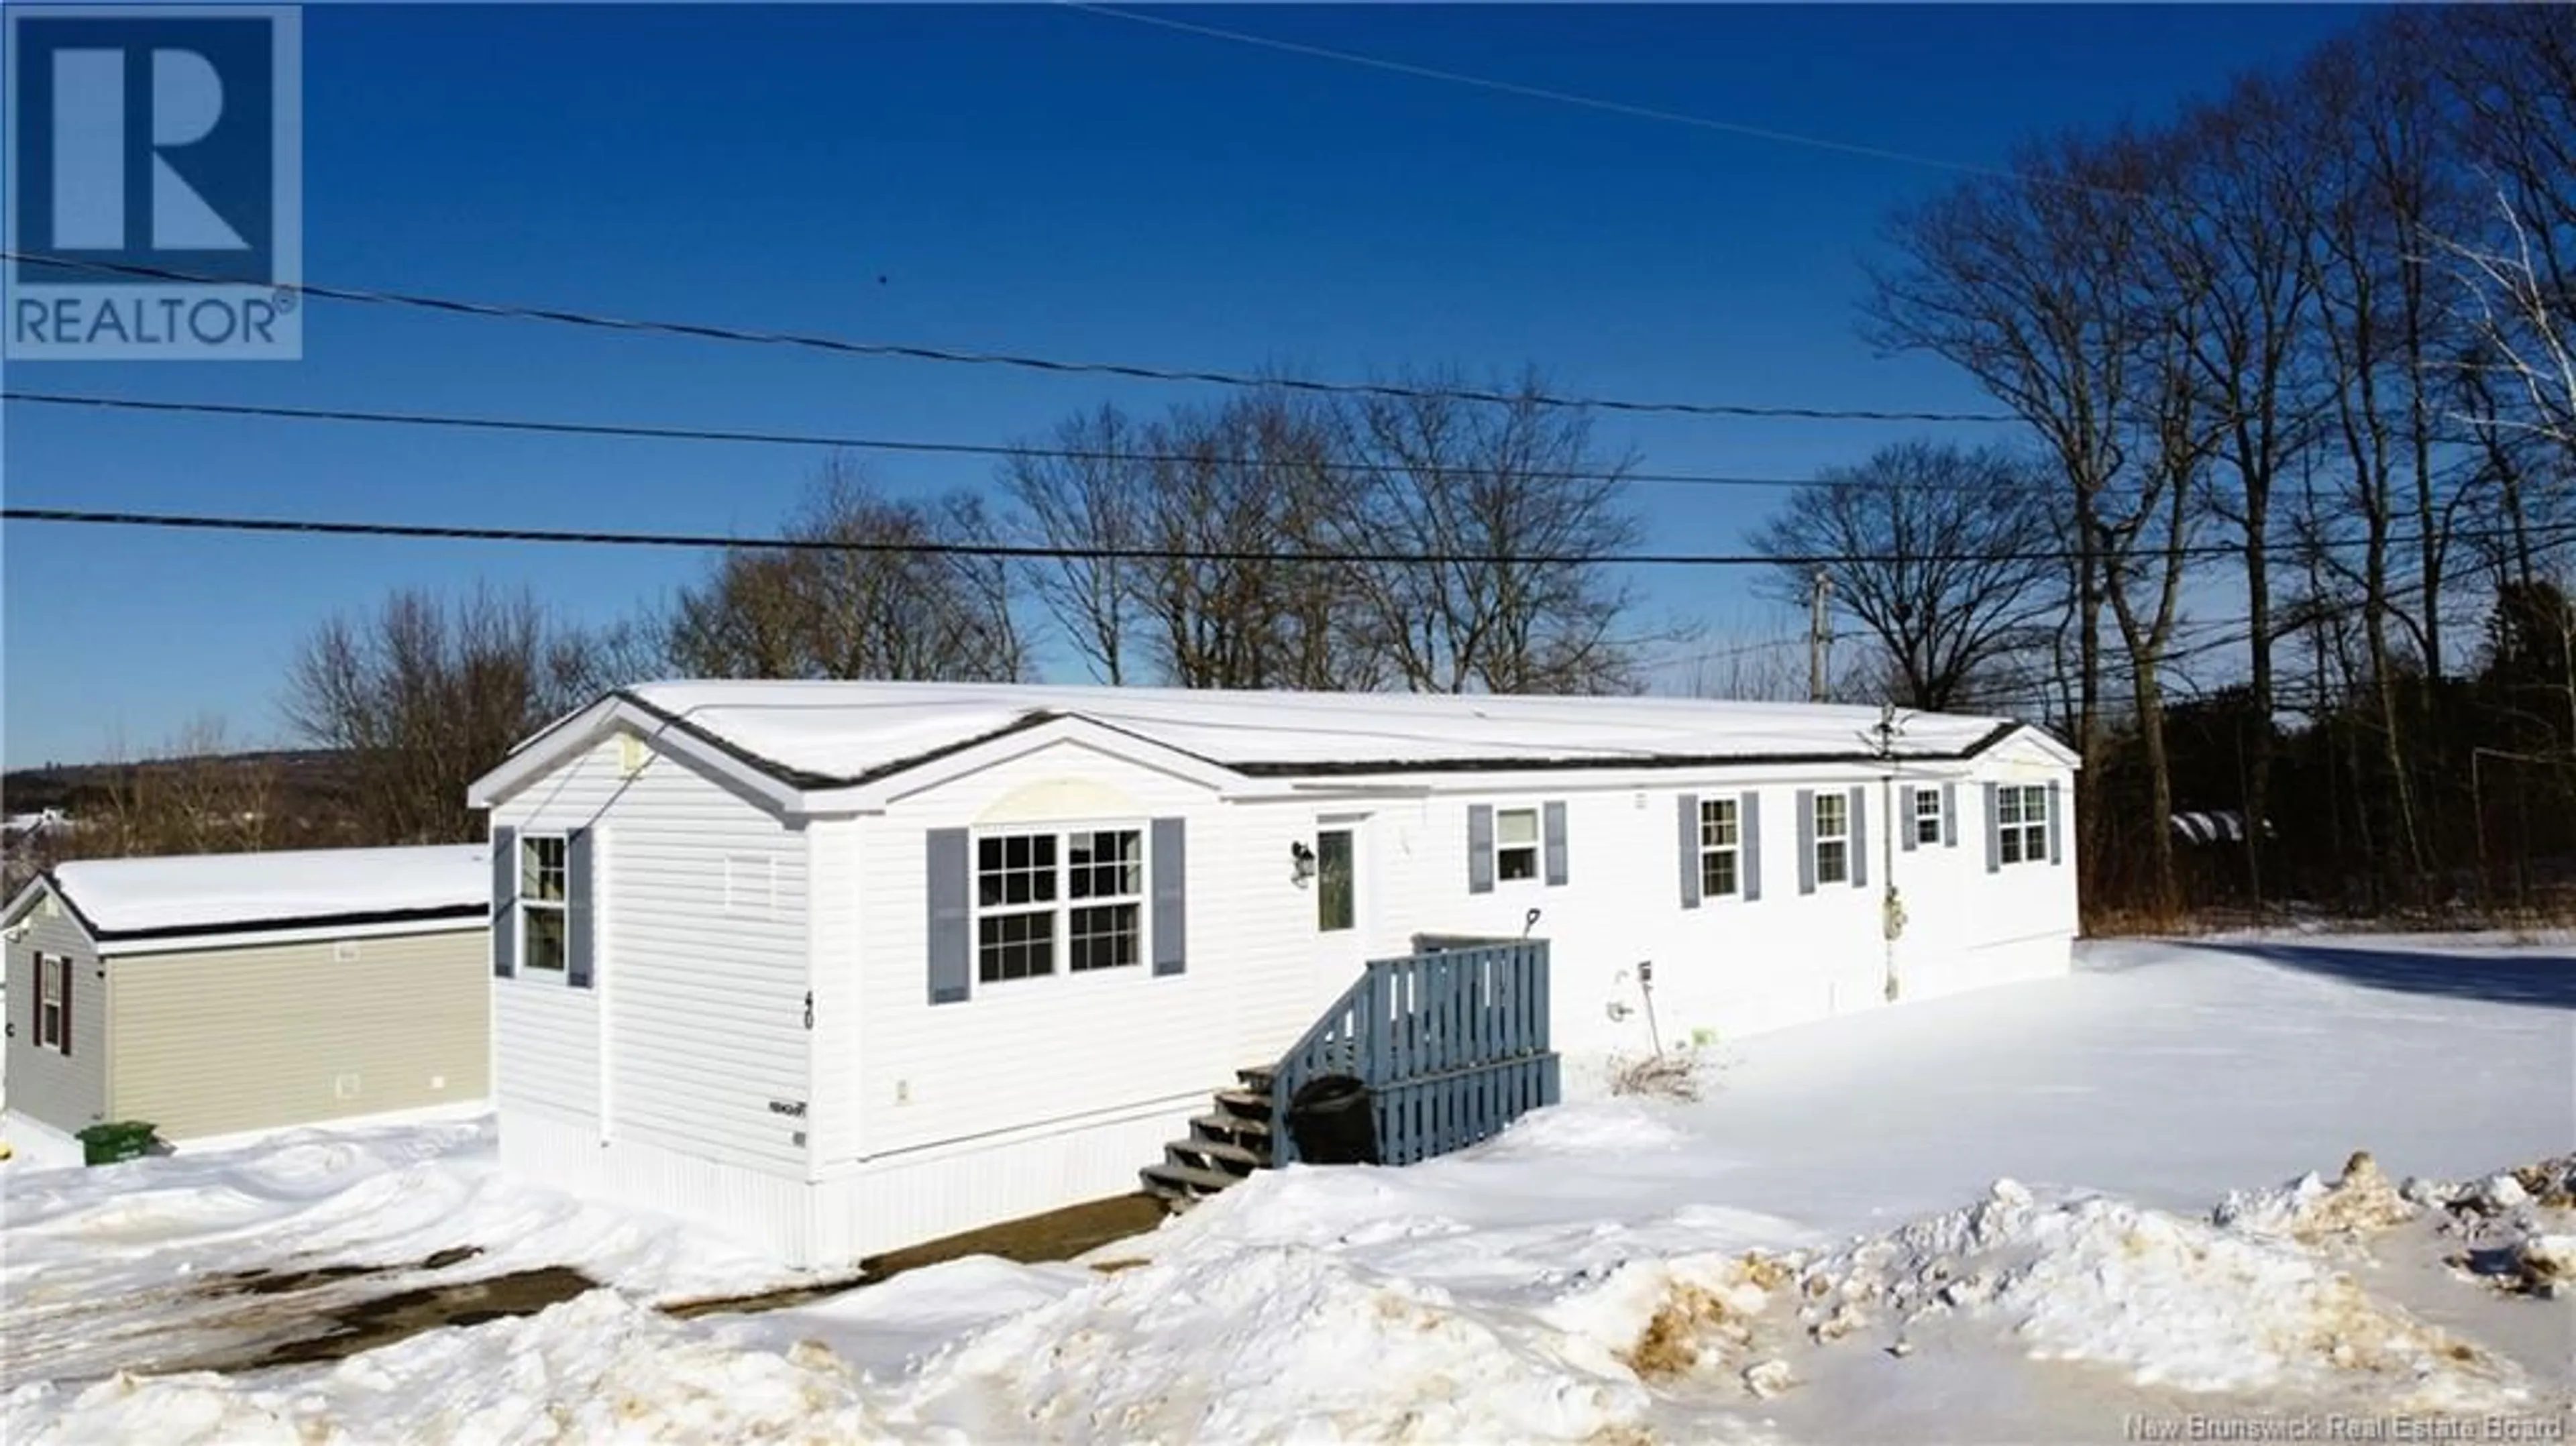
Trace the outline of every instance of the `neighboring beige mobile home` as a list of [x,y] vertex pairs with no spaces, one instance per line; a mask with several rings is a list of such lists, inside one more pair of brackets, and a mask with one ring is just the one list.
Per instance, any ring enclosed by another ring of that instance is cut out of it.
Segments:
[[0,1136],[30,1164],[78,1164],[80,1130],[105,1121],[148,1121],[173,1146],[272,1128],[482,1101],[488,1089],[488,877],[481,845],[92,860],[68,863],[28,884],[0,915],[6,946],[6,1105]]

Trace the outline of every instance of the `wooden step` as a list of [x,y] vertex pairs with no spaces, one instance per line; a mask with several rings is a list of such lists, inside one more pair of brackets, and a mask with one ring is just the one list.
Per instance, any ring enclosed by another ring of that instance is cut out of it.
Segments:
[[1272,1117],[1273,1101],[1271,1095],[1245,1090],[1219,1090],[1214,1093],[1214,1098],[1221,1110],[1242,1117],[1267,1121]]
[[1276,1074],[1276,1065],[1261,1065],[1237,1069],[1237,1078],[1246,1090],[1266,1096],[1273,1096]]
[[1212,1113],[1193,1117],[1190,1123],[1195,1129],[1222,1137],[1231,1137],[1239,1141],[1248,1137],[1266,1141],[1271,1133],[1271,1122],[1267,1116],[1260,1118],[1220,1113]]
[[1174,1163],[1193,1166],[1212,1165],[1240,1176],[1262,1167],[1267,1162],[1255,1151],[1229,1143],[1194,1138],[1189,1140],[1166,1143],[1167,1159]]
[[1221,1192],[1241,1180],[1240,1176],[1166,1161],[1146,1167],[1139,1173],[1146,1191],[1166,1200],[1195,1200]]

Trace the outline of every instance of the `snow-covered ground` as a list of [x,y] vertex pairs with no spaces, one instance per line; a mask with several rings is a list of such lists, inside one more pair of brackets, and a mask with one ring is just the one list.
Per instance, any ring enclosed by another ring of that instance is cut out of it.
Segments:
[[[976,1258],[769,1314],[670,1318],[652,1303],[785,1279],[721,1240],[567,1201],[494,1174],[487,1128],[304,1133],[267,1148],[78,1172],[0,1172],[0,1368],[10,1441],[383,1441],[2124,1441],[2240,1423],[2468,1432],[2565,1419],[2576,1356],[2576,1299],[2507,1290],[2576,1265],[2576,1214],[2539,1171],[2497,1182],[2496,1172],[2576,1151],[2576,956],[2503,942],[2353,939],[2091,946],[2079,974],[1722,1044],[1696,1104],[1579,1097],[1476,1151],[1405,1170],[1293,1170],[1268,1175],[1090,1263],[1027,1267]],[[202,1357],[244,1327],[218,1273],[325,1263],[409,1266],[321,1286],[344,1292],[566,1264],[610,1285],[531,1316],[433,1330],[332,1365],[152,1377],[114,1372]],[[472,1244],[487,1253],[426,1270],[435,1253]]]

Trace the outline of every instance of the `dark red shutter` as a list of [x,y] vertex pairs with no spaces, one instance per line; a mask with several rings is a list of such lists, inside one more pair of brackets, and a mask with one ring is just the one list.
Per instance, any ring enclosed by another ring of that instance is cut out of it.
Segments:
[[63,1055],[68,1058],[73,1052],[73,987],[75,959],[67,955],[60,960],[62,983],[60,1008],[61,1038],[60,1048]]
[[28,1042],[31,1047],[42,1047],[42,1012],[43,974],[47,961],[40,951],[32,955],[32,968],[27,990],[30,1012]]

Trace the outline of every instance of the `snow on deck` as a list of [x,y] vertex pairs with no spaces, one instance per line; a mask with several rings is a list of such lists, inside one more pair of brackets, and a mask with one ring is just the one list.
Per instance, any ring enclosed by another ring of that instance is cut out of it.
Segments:
[[52,870],[57,887],[98,930],[111,935],[146,930],[237,928],[251,925],[489,905],[490,882],[484,845],[311,850],[73,861]]
[[[1846,757],[1869,752],[1880,714],[1869,708],[1668,698],[1315,693],[1108,687],[802,681],[694,681],[641,684],[632,695],[759,758],[803,773],[846,779],[1003,730],[1035,714],[1075,715],[1223,765],[1301,767],[1382,764],[1392,768],[1521,762],[1651,763],[1675,758]],[[1943,714],[1904,715],[1895,753],[1911,757],[1962,753],[2009,720]]]

